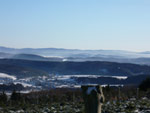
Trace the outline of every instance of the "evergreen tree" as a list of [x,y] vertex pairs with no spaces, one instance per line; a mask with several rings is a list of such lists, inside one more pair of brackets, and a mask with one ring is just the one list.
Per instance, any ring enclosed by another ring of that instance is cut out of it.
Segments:
[[146,90],[150,89],[150,78],[149,77],[147,78],[139,85],[139,89],[143,91],[148,91]]
[[14,90],[11,95],[10,99],[13,101],[20,101],[21,100],[21,96],[20,92],[17,92]]
[[3,90],[3,93],[0,94],[0,102],[5,103],[7,102],[7,96]]

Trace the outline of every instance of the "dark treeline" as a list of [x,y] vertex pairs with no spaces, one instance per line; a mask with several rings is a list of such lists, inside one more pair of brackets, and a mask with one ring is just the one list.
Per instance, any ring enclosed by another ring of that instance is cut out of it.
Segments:
[[[34,61],[27,60],[9,59],[0,59],[0,72],[2,73],[6,73],[12,75],[16,75],[16,76],[21,78],[24,77],[36,76],[49,75],[49,73],[57,74],[62,75],[76,75],[74,74],[81,75],[102,75],[121,76],[125,76],[123,75],[132,76],[138,75],[141,73],[144,75],[149,75],[150,73],[150,66],[145,65],[141,65],[126,63],[104,62],[106,61],[95,61],[77,62],[68,62],[70,61],[62,62],[58,62]],[[23,72],[26,71],[26,73]]]
[[36,90],[34,93],[34,91],[27,94],[20,93],[20,92],[15,90],[10,94],[12,95],[6,95],[6,93],[4,91],[0,93],[0,106],[6,107],[10,106],[17,107],[22,107],[20,108],[25,107],[25,108],[27,107],[31,107],[33,105],[51,105],[53,103],[58,103],[58,101],[61,105],[62,104],[66,102],[72,102],[76,101],[81,102],[83,101],[82,98],[80,89],[53,89],[55,90],[45,91],[40,91],[36,92]]
[[18,90],[16,91],[24,90],[25,89],[23,85],[21,84],[16,84],[10,83],[12,84],[0,84],[0,91],[9,91]]
[[[70,89],[63,88],[59,89],[54,89],[47,91],[49,90],[34,92],[34,91],[27,94],[23,94],[18,91],[14,90],[11,95],[6,95],[6,93],[5,92],[1,92],[0,95],[0,104],[3,105],[14,105],[13,103],[18,106],[19,105],[27,105],[36,104],[38,105],[56,103],[58,102],[63,104],[65,102],[81,102],[82,104],[83,100],[82,97],[82,93],[80,89]],[[149,93],[150,95],[150,90],[143,91],[136,87],[137,86],[133,86],[115,87],[110,87],[109,85],[105,87],[104,86],[103,91],[104,95],[107,103],[107,101],[120,100],[126,100],[130,98],[139,98],[146,97],[150,98]]]

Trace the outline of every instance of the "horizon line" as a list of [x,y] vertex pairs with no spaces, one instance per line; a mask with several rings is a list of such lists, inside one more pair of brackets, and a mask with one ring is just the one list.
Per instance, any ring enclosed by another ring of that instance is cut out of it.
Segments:
[[15,47],[1,46],[0,44],[0,47],[12,49],[61,49],[74,50],[88,51],[120,51],[133,52],[139,52],[137,53],[144,52],[150,52],[150,51],[137,51],[129,50],[119,49],[121,50],[117,49],[80,49],[72,48],[68,48],[58,47],[60,48],[56,47]]

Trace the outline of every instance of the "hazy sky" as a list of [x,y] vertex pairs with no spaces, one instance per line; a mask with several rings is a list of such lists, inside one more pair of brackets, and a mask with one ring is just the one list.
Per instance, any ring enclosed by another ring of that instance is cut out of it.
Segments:
[[109,49],[113,50],[115,49],[120,50],[143,51],[150,51],[150,0],[0,0],[0,46],[3,46],[19,48],[29,47],[36,48],[36,47],[41,48],[48,47],[84,49]]

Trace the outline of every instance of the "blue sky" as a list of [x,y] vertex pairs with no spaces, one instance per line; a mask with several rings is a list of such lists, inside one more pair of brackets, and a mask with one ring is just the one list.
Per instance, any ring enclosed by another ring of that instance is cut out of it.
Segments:
[[142,51],[150,51],[150,0],[0,0],[0,46],[3,46],[19,48],[24,48],[28,47],[35,48],[42,48],[49,47],[77,49],[100,49],[119,50]]

